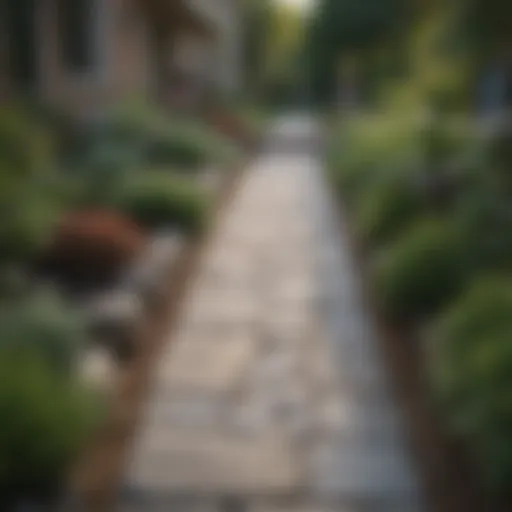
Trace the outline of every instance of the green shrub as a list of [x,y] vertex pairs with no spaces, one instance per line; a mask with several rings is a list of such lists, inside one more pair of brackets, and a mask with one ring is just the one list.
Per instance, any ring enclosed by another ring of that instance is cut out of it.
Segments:
[[15,262],[28,263],[41,251],[50,238],[58,217],[58,206],[51,197],[46,197],[42,191],[32,190],[27,190],[24,194],[16,195],[0,204],[0,211],[3,219],[0,228],[0,261],[10,263]]
[[116,204],[123,212],[142,225],[150,228],[177,227],[189,232],[198,232],[204,227],[207,216],[207,202],[206,198],[196,185],[185,180],[179,180],[165,175],[154,175],[150,174],[134,181],[123,189]]
[[[111,124],[111,120],[107,120],[102,124],[97,124],[87,127],[78,138],[79,142],[67,159],[65,163],[67,170],[62,177],[75,202],[83,206],[92,207],[104,206],[113,200],[119,187],[145,162],[144,153],[146,142],[137,137],[130,134],[121,132],[121,127]],[[63,184],[58,189],[63,192]]]
[[331,161],[331,167],[330,172],[331,180],[336,190],[344,199],[350,207],[357,205],[366,187],[370,186],[375,179],[376,170],[377,166],[374,160],[368,156],[367,157],[351,155],[340,156],[336,161]]
[[86,341],[86,330],[85,325],[82,321],[56,294],[45,291],[36,293],[15,302],[0,312],[0,360],[10,353],[37,354],[57,373],[68,374],[73,368]]
[[169,123],[169,127],[160,134],[152,139],[147,148],[147,157],[149,165],[160,166],[164,165],[187,169],[192,169],[207,165],[216,164],[226,165],[231,163],[238,157],[238,151],[233,143],[226,137],[217,132],[205,124],[196,121],[186,120],[175,120]]
[[373,244],[380,245],[394,240],[396,236],[403,232],[418,216],[422,210],[422,199],[410,179],[403,176],[394,176],[370,186],[367,191],[362,197],[361,202],[356,212],[357,227],[363,238]]
[[432,118],[428,120],[422,131],[422,142],[426,164],[430,167],[436,168],[452,156],[460,147],[461,141],[453,127],[449,126],[442,117],[437,114],[433,114]]
[[10,264],[30,260],[38,251],[49,237],[56,217],[58,205],[48,186],[49,177],[52,176],[52,148],[48,135],[26,111],[15,107],[5,107],[0,109],[0,216],[2,220],[0,227],[0,264]]
[[486,191],[483,186],[481,189],[466,193],[464,198],[459,203],[455,213],[455,217],[460,233],[465,238],[468,249],[468,255],[475,270],[484,269],[510,269],[512,265],[512,211],[508,205],[509,201],[507,195]]
[[390,314],[405,319],[421,319],[435,312],[455,297],[463,285],[467,274],[463,246],[451,226],[437,221],[426,221],[414,227],[383,253],[376,269],[377,287],[384,305]]
[[178,133],[177,136],[161,137],[151,141],[148,145],[146,152],[147,158],[147,163],[152,166],[171,166],[183,169],[197,169],[205,165],[208,159],[208,152],[206,147],[201,145],[198,141],[184,133]]
[[510,491],[509,486],[512,474],[512,284],[509,279],[490,278],[476,283],[438,322],[432,332],[430,370],[434,390],[451,430],[467,441],[470,451],[475,457],[486,482],[494,491]]
[[237,147],[225,137],[201,121],[176,117],[170,119],[146,105],[123,106],[109,114],[104,127],[102,139],[111,141],[118,148],[124,148],[126,154],[136,151],[138,155],[136,161],[140,164],[146,164],[150,166],[169,166],[173,168],[193,169],[210,164],[224,164],[232,162],[238,155]]
[[421,158],[420,143],[421,139],[418,127],[407,120],[395,119],[390,120],[389,116],[373,116],[352,121],[342,127],[333,135],[328,154],[328,166],[335,186],[349,204],[357,206],[366,192],[376,183],[389,180],[390,176],[409,174],[417,169]]
[[20,178],[26,178],[42,172],[52,165],[53,144],[49,132],[30,114],[28,110],[20,106],[2,106],[0,110],[0,168],[3,174],[9,172],[14,173],[13,176]]
[[52,497],[60,490],[67,471],[79,453],[93,428],[97,412],[93,397],[85,388],[57,373],[41,359],[27,354],[11,354],[0,357],[0,414],[2,421],[0,432],[0,508],[7,510],[21,500],[41,500]]

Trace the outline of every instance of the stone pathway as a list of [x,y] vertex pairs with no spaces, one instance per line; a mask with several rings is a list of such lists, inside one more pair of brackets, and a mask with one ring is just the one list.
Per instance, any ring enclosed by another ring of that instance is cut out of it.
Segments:
[[394,404],[377,347],[376,336],[366,312],[353,261],[321,175],[320,159],[315,151],[318,130],[310,119],[290,116],[277,123],[270,133],[266,152],[254,163],[205,255],[199,273],[190,290],[181,324],[161,357],[120,500],[118,511],[244,512],[421,512],[420,491],[397,409]]

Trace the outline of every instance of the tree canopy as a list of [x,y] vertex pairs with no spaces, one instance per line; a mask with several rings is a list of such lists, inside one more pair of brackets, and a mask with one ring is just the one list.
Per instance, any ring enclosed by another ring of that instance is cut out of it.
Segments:
[[317,10],[310,23],[307,40],[307,50],[311,67],[310,70],[312,81],[311,85],[313,93],[318,97],[328,97],[332,94],[339,62],[348,56],[360,55],[373,49],[398,37],[406,19],[410,15],[411,9],[405,0],[367,0],[363,2],[355,0],[320,0]]

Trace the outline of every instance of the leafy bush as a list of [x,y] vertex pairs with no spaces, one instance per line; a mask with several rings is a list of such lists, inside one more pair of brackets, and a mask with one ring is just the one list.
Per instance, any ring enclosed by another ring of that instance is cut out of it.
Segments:
[[120,270],[137,256],[144,246],[145,242],[145,237],[139,227],[119,214],[108,211],[95,211],[91,210],[66,214],[60,224],[53,240],[43,258],[46,267],[60,276],[75,279],[96,280],[110,279],[117,276]]
[[53,370],[62,373],[69,373],[75,364],[86,341],[86,328],[84,322],[71,308],[67,307],[59,296],[48,291],[41,291],[14,302],[0,312],[0,358],[5,357],[9,352],[37,354],[49,364]]
[[148,165],[161,166],[169,165],[184,169],[197,169],[206,164],[208,157],[207,148],[201,145],[193,138],[184,133],[178,133],[178,136],[160,137],[153,140],[149,143],[146,152]]
[[400,239],[382,254],[382,258],[378,263],[376,270],[377,287],[386,309],[393,315],[405,319],[421,319],[435,312],[455,297],[463,285],[467,274],[463,246],[453,229],[449,225],[433,221],[427,221],[415,226]]
[[439,321],[431,334],[431,373],[434,390],[451,429],[467,441],[470,451],[475,456],[489,486],[498,491],[508,491],[512,472],[512,283],[507,279],[491,278],[477,282]]
[[422,145],[424,149],[424,157],[428,166],[436,167],[444,162],[454,154],[459,147],[461,142],[452,126],[449,126],[438,114],[434,114],[423,127],[422,132]]
[[52,141],[49,134],[34,117],[30,115],[29,111],[19,106],[5,106],[0,109],[0,168],[4,178],[4,172],[10,172],[17,176],[26,178],[47,169],[52,164]]
[[56,222],[58,214],[57,204],[53,203],[52,198],[43,196],[35,191],[28,191],[21,196],[15,196],[0,205],[0,211],[2,211],[2,224],[0,228],[0,260],[4,262],[16,262],[25,263],[29,262],[38,255],[50,238]]
[[490,192],[481,186],[479,190],[474,190],[466,193],[459,203],[455,212],[455,217],[459,231],[466,241],[469,257],[473,266],[476,270],[483,269],[510,269],[512,264],[512,209],[510,208],[508,195],[495,192]]
[[102,141],[110,141],[111,145],[123,150],[125,154],[131,155],[131,160],[139,165],[180,167],[186,170],[195,169],[206,164],[223,164],[231,162],[237,155],[236,147],[229,139],[200,121],[196,120],[180,118],[167,118],[149,107],[140,105],[124,106],[109,114],[103,128]]
[[31,355],[18,353],[0,357],[0,413],[2,420],[0,435],[0,507],[6,510],[22,500],[42,500],[53,497],[60,489],[68,469],[81,450],[95,423],[96,409],[92,395],[82,386],[55,372],[41,359]]
[[409,120],[395,119],[390,120],[385,116],[369,116],[342,126],[337,130],[330,145],[328,158],[330,171],[335,186],[343,195],[350,205],[358,205],[364,193],[376,183],[388,180],[390,176],[394,176],[413,172],[418,168],[421,161],[420,131],[416,125]]
[[235,145],[226,137],[219,132],[202,123],[189,120],[175,120],[159,137],[155,137],[148,147],[148,158],[149,164],[162,165],[162,164],[191,169],[210,164],[230,164],[238,157],[238,151]]
[[418,216],[422,210],[422,199],[412,181],[402,174],[401,176],[394,176],[370,186],[368,190],[361,199],[361,203],[357,209],[357,226],[364,239],[374,244],[380,245],[391,241],[408,227]]
[[48,135],[26,111],[15,107],[0,108],[0,216],[2,220],[0,228],[0,260],[3,264],[30,260],[40,249],[50,234],[57,211],[57,203],[51,194],[46,182],[51,173],[51,144]]
[[207,213],[207,203],[206,199],[193,183],[163,175],[150,174],[133,181],[123,190],[117,203],[119,208],[137,222],[150,228],[156,228],[174,226],[192,232],[200,231],[205,224]]

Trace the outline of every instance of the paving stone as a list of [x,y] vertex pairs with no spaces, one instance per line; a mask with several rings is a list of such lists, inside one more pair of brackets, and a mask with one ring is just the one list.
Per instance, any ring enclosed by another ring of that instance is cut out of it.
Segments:
[[218,507],[214,500],[208,499],[195,499],[173,498],[157,493],[150,493],[132,492],[126,491],[122,497],[121,504],[116,508],[116,512],[219,512]]
[[146,433],[137,453],[128,486],[136,490],[149,491],[173,494],[215,493],[219,495],[240,494],[254,495],[287,493],[301,484],[300,467],[285,440],[277,437],[267,438],[250,438],[218,435],[213,433],[198,436],[170,431],[165,433]]
[[222,341],[208,342],[182,343],[175,346],[173,350],[163,362],[158,371],[156,382],[159,389],[164,388],[173,390],[176,394],[181,393],[193,393],[202,392],[208,395],[215,395],[227,392],[235,386],[240,377],[244,375],[254,353],[254,342],[249,338],[233,338]]
[[340,498],[367,499],[383,500],[401,498],[413,499],[418,493],[417,483],[413,475],[412,468],[404,453],[387,444],[381,445],[355,442],[350,439],[346,442],[334,443],[330,441],[319,447],[313,457],[312,466],[312,474],[313,488],[324,495],[336,496]]
[[352,508],[346,507],[340,508],[335,506],[307,505],[282,505],[262,504],[258,504],[249,508],[247,512],[359,512]]
[[222,403],[216,401],[210,397],[200,397],[180,396],[176,397],[174,391],[170,389],[169,394],[160,393],[154,397],[147,408],[145,423],[145,427],[149,430],[154,430],[159,429],[164,431],[171,428],[177,429],[182,428],[201,430],[209,429],[218,427],[222,422],[225,412],[225,408]]

